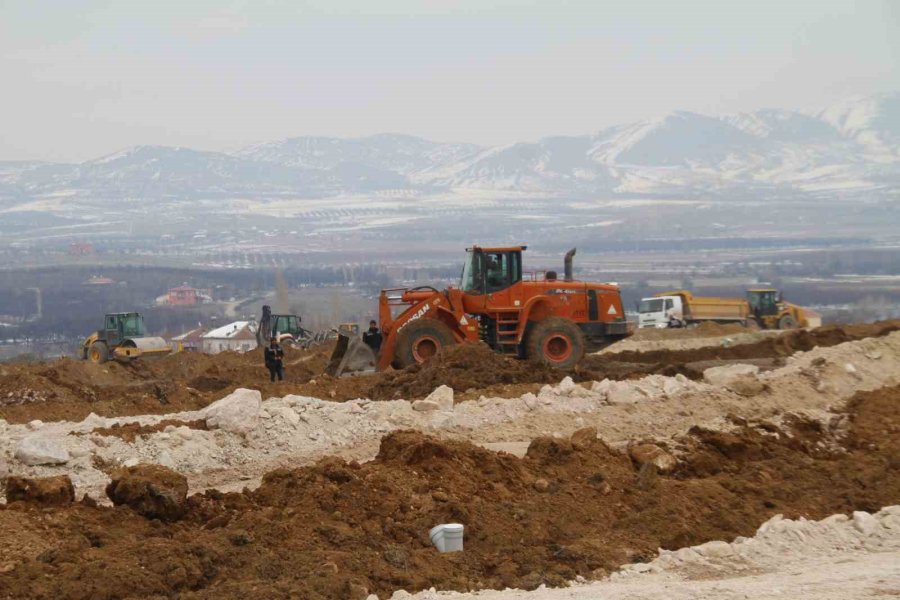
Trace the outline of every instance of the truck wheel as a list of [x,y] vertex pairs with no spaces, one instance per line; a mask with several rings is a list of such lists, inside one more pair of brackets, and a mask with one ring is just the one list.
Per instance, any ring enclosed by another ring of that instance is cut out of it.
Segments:
[[786,315],[778,320],[778,329],[787,330],[792,329],[796,329],[798,325],[796,321],[792,315]]
[[423,363],[435,356],[444,348],[456,344],[452,331],[445,323],[433,318],[421,318],[406,325],[400,332],[397,339],[395,354],[392,364],[396,368],[404,368],[411,365]]
[[748,329],[755,331],[760,329],[760,325],[758,321],[753,317],[749,317],[744,321],[744,326]]
[[583,334],[576,324],[568,319],[560,317],[549,317],[537,323],[529,333],[526,344],[526,353],[530,360],[556,368],[567,369],[574,367],[584,355],[585,345]]
[[88,353],[88,357],[91,362],[99,364],[107,362],[109,357],[109,352],[106,343],[100,341],[96,341],[91,346]]

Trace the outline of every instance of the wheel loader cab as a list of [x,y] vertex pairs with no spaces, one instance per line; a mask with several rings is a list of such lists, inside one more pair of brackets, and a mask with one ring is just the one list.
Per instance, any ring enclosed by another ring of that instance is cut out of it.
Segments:
[[747,293],[748,302],[752,311],[755,316],[760,317],[776,315],[779,313],[779,304],[780,300],[777,290],[771,289],[759,289],[757,290],[749,290]]
[[464,292],[470,294],[491,294],[508,288],[522,280],[522,252],[525,247],[499,248],[486,248],[474,247],[467,249],[467,255],[462,274],[460,288]]

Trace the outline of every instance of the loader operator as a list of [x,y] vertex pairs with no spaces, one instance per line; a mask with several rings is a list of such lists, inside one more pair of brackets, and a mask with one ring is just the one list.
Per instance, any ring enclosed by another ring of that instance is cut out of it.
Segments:
[[277,338],[271,337],[270,344],[265,350],[265,365],[269,371],[270,375],[270,382],[274,382],[277,375],[279,381],[283,381],[284,377],[284,372],[283,363],[284,353],[277,341]]
[[364,332],[362,338],[364,343],[371,348],[376,355],[379,353],[383,338],[382,334],[378,328],[375,320],[371,320],[369,324],[369,329]]

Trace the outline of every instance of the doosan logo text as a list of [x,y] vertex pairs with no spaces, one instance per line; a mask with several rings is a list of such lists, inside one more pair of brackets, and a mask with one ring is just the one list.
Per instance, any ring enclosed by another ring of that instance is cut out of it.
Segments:
[[398,332],[402,330],[405,326],[414,321],[420,318],[426,314],[430,310],[431,306],[427,304],[415,313],[404,323],[397,329]]

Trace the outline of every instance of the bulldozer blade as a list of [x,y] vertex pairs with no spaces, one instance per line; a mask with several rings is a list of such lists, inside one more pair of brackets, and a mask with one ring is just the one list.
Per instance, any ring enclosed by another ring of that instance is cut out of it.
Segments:
[[336,345],[329,362],[325,370],[326,374],[337,377],[358,373],[375,371],[376,357],[372,349],[357,337],[340,333]]

